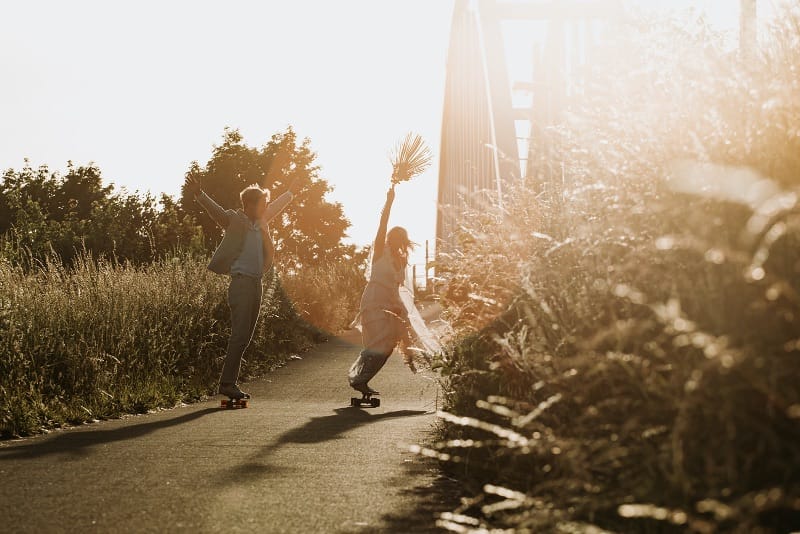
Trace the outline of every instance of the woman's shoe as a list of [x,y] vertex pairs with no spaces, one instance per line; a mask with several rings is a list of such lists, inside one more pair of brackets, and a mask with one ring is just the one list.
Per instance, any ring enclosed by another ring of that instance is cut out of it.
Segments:
[[371,388],[366,384],[362,384],[352,385],[353,388],[361,393],[366,396],[377,395],[379,394],[379,392]]

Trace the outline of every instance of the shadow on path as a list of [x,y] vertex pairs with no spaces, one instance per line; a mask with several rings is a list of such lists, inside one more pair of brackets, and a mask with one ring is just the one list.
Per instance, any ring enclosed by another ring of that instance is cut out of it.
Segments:
[[394,418],[422,416],[431,413],[423,410],[400,410],[373,415],[363,409],[349,407],[335,409],[333,415],[314,417],[300,427],[292,429],[279,436],[274,442],[264,446],[251,456],[250,460],[224,472],[219,480],[224,484],[240,484],[247,481],[252,482],[271,474],[288,471],[294,468],[280,466],[264,463],[269,456],[283,446],[290,443],[307,444],[319,443],[339,438],[343,434],[360,426]]
[[331,415],[312,418],[302,426],[291,430],[281,435],[270,448],[274,448],[287,443],[317,443],[337,439],[342,434],[362,425],[374,423],[391,418],[421,416],[430,413],[423,410],[400,410],[373,415],[366,411],[358,408],[348,407],[335,409],[335,414]]
[[405,532],[424,533],[442,533],[442,528],[436,526],[436,521],[441,513],[453,511],[458,507],[462,490],[459,482],[442,474],[434,459],[424,463],[425,467],[421,468],[418,463],[411,471],[410,475],[419,478],[424,475],[435,476],[432,482],[428,482],[408,489],[404,489],[400,494],[408,499],[412,504],[397,512],[386,514],[382,517],[382,525],[374,532]]
[[137,438],[157,430],[186,423],[213,412],[218,412],[218,408],[206,408],[201,410],[194,411],[175,417],[133,425],[126,425],[110,430],[98,430],[93,428],[79,429],[70,429],[51,438],[37,439],[28,443],[0,447],[0,460],[11,459],[32,459],[54,454],[65,454],[80,455],[96,445]]
[[[404,463],[405,474],[389,485],[405,488],[398,493],[402,498],[403,507],[381,516],[381,524],[374,532],[442,533],[442,529],[435,524],[442,512],[451,512],[459,506],[461,497],[465,491],[462,483],[448,474],[437,460],[430,458],[418,457],[413,461]],[[418,444],[428,446],[436,439],[436,433],[430,430],[426,437]],[[403,482],[410,480],[418,482],[410,488]]]

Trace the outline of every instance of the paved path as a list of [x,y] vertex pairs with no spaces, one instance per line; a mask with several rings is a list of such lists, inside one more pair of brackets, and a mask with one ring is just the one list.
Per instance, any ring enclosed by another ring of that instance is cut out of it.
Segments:
[[436,389],[432,380],[411,373],[393,356],[371,385],[383,392],[381,408],[350,408],[346,372],[359,349],[351,343],[359,339],[350,333],[320,346],[264,378],[246,385],[254,397],[247,410],[224,411],[218,408],[220,398],[157,413],[89,425],[22,440],[0,443],[0,532],[419,532],[433,529],[433,512],[450,509],[449,503],[441,503],[425,489],[437,485],[436,466],[405,451],[400,445],[427,440],[434,418]]

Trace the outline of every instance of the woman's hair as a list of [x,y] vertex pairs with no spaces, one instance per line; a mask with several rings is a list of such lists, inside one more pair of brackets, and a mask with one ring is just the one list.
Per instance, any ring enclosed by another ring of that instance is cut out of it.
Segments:
[[408,257],[415,244],[409,239],[407,231],[402,227],[397,226],[390,229],[387,234],[386,239],[386,250],[390,253],[393,260],[397,266],[404,268],[408,265]]
[[270,199],[270,194],[269,190],[262,189],[261,187],[256,184],[252,184],[240,192],[240,200],[243,208],[250,204],[264,199],[268,202]]

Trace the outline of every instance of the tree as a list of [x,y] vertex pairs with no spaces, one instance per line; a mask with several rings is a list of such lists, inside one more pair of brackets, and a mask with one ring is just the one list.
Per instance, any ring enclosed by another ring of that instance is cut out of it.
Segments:
[[[292,127],[274,135],[261,149],[246,146],[238,130],[225,128],[222,144],[214,147],[211,158],[203,168],[196,162],[192,163],[187,174],[199,178],[204,191],[223,207],[230,209],[240,209],[239,192],[248,185],[255,184],[270,190],[273,199],[287,190],[290,183],[297,179],[301,180],[301,186],[295,199],[284,212],[271,226],[277,250],[283,262],[295,267],[317,264],[354,256],[355,248],[341,243],[350,224],[344,215],[341,204],[327,201],[324,196],[332,189],[319,175],[319,168],[314,162],[316,155],[311,149],[307,138],[299,142]],[[208,244],[216,246],[223,232],[183,189],[180,204],[184,211],[195,216],[201,225]]]
[[152,195],[129,194],[124,190],[115,193],[112,186],[103,186],[100,169],[93,165],[75,167],[70,161],[64,177],[42,165],[36,169],[27,164],[19,171],[9,170],[5,172],[0,183],[0,235],[3,255],[8,259],[43,261],[55,254],[66,263],[70,263],[77,253],[85,250],[95,257],[103,256],[136,263],[146,263],[180,249],[186,251],[202,251],[202,235],[196,221],[177,206],[174,200],[164,194],[159,204]]

